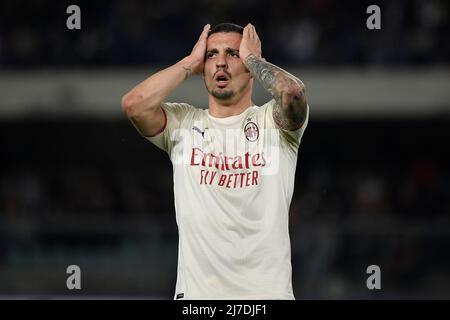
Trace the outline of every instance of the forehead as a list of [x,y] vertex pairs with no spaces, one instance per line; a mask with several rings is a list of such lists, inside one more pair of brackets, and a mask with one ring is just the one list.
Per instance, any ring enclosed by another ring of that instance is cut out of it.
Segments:
[[238,33],[234,32],[229,32],[227,33],[222,32],[218,33],[215,33],[209,36],[207,40],[207,50],[216,49],[229,48],[233,48],[238,50],[239,48],[242,37],[242,35]]

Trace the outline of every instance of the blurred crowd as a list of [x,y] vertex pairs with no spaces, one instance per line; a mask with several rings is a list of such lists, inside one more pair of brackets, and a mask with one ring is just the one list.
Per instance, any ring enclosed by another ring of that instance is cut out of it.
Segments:
[[[6,125],[1,140],[3,147],[0,187],[0,214],[9,216],[22,215],[30,213],[78,213],[88,215],[99,213],[108,213],[112,215],[173,214],[173,197],[172,170],[168,156],[140,137],[125,120],[119,122],[69,122],[35,121]],[[398,123],[361,121],[330,124],[316,120],[310,127],[305,135],[300,151],[295,191],[291,209],[293,219],[341,218],[371,215],[427,218],[448,215],[450,211],[450,167],[445,150],[441,148],[439,136],[447,124],[403,120]],[[412,144],[405,142],[404,137],[414,134],[419,127],[423,133]],[[11,136],[6,132],[21,132],[20,136]],[[332,139],[333,131],[340,139]],[[396,130],[402,131],[402,135],[396,134]]]
[[[294,288],[297,298],[413,298],[448,297],[450,259],[446,253],[450,245],[450,162],[441,144],[440,132],[449,125],[447,121],[425,125],[419,121],[403,120],[393,123],[378,121],[376,126],[363,120],[358,129],[352,121],[331,123],[318,120],[311,122],[302,142],[297,170],[296,186],[290,210],[290,227]],[[31,272],[23,267],[59,269],[74,261],[81,261],[95,277],[90,278],[87,293],[110,293],[151,294],[170,299],[175,275],[177,235],[173,196],[172,169],[167,155],[139,136],[127,121],[52,121],[47,119],[2,124],[0,134],[2,148],[0,174],[0,279],[4,270],[23,270],[17,277],[29,277]],[[367,290],[365,268],[373,263],[382,267],[384,289],[381,296]],[[41,293],[64,293],[55,279],[52,287],[47,269],[43,269],[41,285],[23,287]],[[17,281],[7,280],[0,293],[23,292]],[[405,142],[404,137],[413,137],[417,130],[423,133],[411,143]],[[378,146],[374,146],[370,137],[377,140]]]
[[[93,66],[160,64],[170,64],[189,54],[204,24],[209,23],[232,22],[244,25],[250,21],[255,25],[263,43],[263,55],[270,61],[280,64],[313,65],[348,65],[377,66],[440,65],[450,63],[450,47],[448,37],[450,31],[449,2],[444,0],[407,0],[385,1],[289,0],[270,1],[266,0],[251,0],[247,1],[229,0],[147,1],[143,0],[129,1],[118,0],[106,1],[76,1],[81,9],[81,30],[67,30],[66,25],[66,7],[73,3],[65,1],[35,0],[27,1],[5,0],[0,2],[0,67]],[[378,4],[381,9],[381,30],[370,31],[366,27],[366,8],[371,4]]]
[[[0,184],[0,214],[11,218],[23,216],[47,214],[78,214],[88,216],[98,214],[137,216],[160,214],[174,215],[171,178],[172,173],[168,158],[167,164],[152,170],[145,168],[135,170],[118,167],[106,170],[101,168],[64,166],[55,167],[50,170],[42,170],[38,168],[20,168],[7,172],[3,172]],[[413,160],[397,168],[394,175],[374,172],[368,167],[353,168],[351,163],[347,166],[333,169],[331,164],[316,165],[300,161],[297,187],[291,208],[292,219],[326,219],[367,217],[372,215],[377,216],[421,218],[430,218],[450,215],[450,197],[449,172],[441,171],[436,163],[432,161],[425,162]]]
[[[14,122],[2,122],[0,126],[0,250],[0,294],[13,292],[64,293],[57,279],[49,279],[73,261],[81,261],[94,276],[90,278],[86,293],[110,293],[151,294],[170,298],[176,269],[177,234],[173,196],[172,169],[168,156],[140,136],[126,119],[112,121],[64,119],[30,119]],[[450,245],[450,161],[448,153],[442,144],[449,123],[446,119],[430,121],[406,119],[391,121],[348,120],[330,121],[316,119],[310,123],[302,141],[296,175],[296,185],[290,212],[294,290],[299,298],[350,298],[448,297],[450,260],[447,252]],[[381,266],[383,274],[383,296],[367,291],[365,268],[373,263]],[[33,276],[31,270],[39,270],[39,280],[23,283],[17,280]]]
[[[119,292],[136,291],[170,297],[175,274],[177,240],[171,164],[167,155],[140,137],[127,120],[50,119],[32,118],[12,120],[0,119],[0,294],[30,290],[63,292],[56,279],[51,287],[48,277],[61,271],[52,265],[54,261],[91,261],[90,271],[99,273],[94,287],[102,293],[107,282]],[[290,217],[295,290],[298,298],[369,298],[365,285],[365,266],[378,262],[389,286],[380,297],[419,297],[448,296],[450,286],[448,249],[450,245],[450,158],[445,146],[449,123],[448,117],[420,119],[406,117],[393,120],[343,119],[311,121],[301,144]],[[206,23],[234,22],[243,25],[252,21],[262,41],[263,56],[277,65],[399,67],[438,67],[450,63],[450,34],[449,2],[444,0],[350,1],[326,0],[219,0],[149,1],[102,0],[98,1],[2,0],[0,4],[0,69],[28,70],[34,68],[117,67],[171,64],[188,54]],[[75,3],[81,7],[81,30],[68,30],[66,7]],[[375,3],[381,7],[381,30],[368,30],[366,7]],[[28,282],[19,280],[33,275],[32,269],[39,275]],[[102,278],[106,270],[111,271],[109,279]]]

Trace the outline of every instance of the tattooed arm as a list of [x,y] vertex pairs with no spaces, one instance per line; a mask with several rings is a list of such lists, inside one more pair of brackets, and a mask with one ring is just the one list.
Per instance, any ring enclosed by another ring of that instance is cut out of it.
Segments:
[[253,25],[249,24],[244,30],[240,48],[240,57],[244,57],[243,62],[254,78],[256,78],[268,92],[272,95],[275,100],[275,104],[273,110],[273,117],[275,122],[280,128],[288,130],[295,130],[301,127],[306,118],[307,110],[307,105],[305,93],[305,87],[301,80],[280,68],[260,58],[261,54],[261,43]]
[[245,64],[251,73],[273,97],[275,101],[273,112],[273,117],[275,122],[280,128],[288,130],[295,130],[301,127],[306,117],[307,106],[305,94],[305,88],[302,82],[298,79],[280,68],[261,59],[257,58],[254,54],[250,54],[245,60]]

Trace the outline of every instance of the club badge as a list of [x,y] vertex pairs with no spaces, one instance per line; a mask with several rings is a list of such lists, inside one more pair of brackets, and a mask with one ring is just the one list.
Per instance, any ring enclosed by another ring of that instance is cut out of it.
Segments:
[[247,140],[253,142],[257,140],[259,136],[259,130],[257,124],[251,121],[245,125],[244,130],[245,136]]

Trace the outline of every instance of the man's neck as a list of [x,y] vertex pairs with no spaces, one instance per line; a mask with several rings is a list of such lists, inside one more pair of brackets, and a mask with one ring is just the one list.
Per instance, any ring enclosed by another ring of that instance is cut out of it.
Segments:
[[213,97],[209,95],[209,109],[208,111],[211,116],[218,118],[224,118],[241,114],[243,112],[251,106],[254,105],[250,97],[243,99],[241,99],[235,103],[231,103],[229,104],[220,102]]

